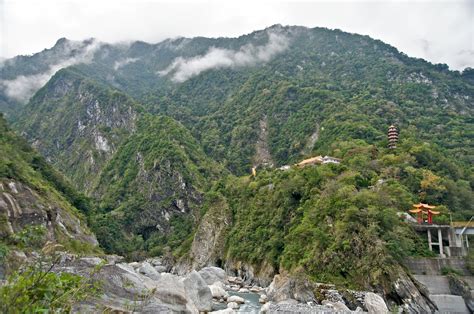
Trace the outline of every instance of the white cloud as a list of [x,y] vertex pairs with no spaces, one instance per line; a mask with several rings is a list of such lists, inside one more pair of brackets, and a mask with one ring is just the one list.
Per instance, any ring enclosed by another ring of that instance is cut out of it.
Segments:
[[255,65],[260,62],[266,62],[279,53],[287,49],[289,43],[289,39],[281,34],[270,32],[268,34],[268,41],[265,45],[259,46],[255,46],[251,44],[243,46],[238,51],[213,47],[204,55],[186,59],[180,57],[174,60],[169,67],[162,71],[158,72],[161,76],[172,74],[172,80],[176,82],[182,82],[205,71],[212,69]]
[[[100,47],[101,43],[96,41],[92,41],[86,45],[81,42],[67,41],[64,46],[60,54],[65,59],[58,60],[54,63],[50,65],[48,70],[42,73],[27,75],[20,75],[13,79],[9,80],[0,80],[0,86],[3,86],[5,93],[9,98],[22,102],[28,101],[35,92],[47,83],[50,78],[60,69],[73,65],[81,63],[88,63],[92,61],[95,51]],[[79,53],[70,58],[72,53],[77,51],[79,48]]]
[[138,58],[127,58],[125,59],[116,61],[114,64],[114,70],[117,70],[126,65],[131,63],[136,62],[140,59]]
[[[94,37],[106,42],[114,42],[128,40],[140,40],[148,42],[156,42],[179,36],[193,37],[198,36],[212,37],[227,36],[237,36],[267,27],[274,24],[329,27],[370,36],[392,45],[412,57],[420,57],[436,63],[447,63],[451,68],[460,69],[465,66],[474,67],[474,58],[467,59],[474,50],[474,0],[371,0],[265,0],[119,0],[0,0],[0,55],[6,57],[37,52],[52,45],[60,37],[79,39]],[[432,48],[428,54],[423,49],[423,40],[430,42]],[[469,52],[459,56],[459,51]]]

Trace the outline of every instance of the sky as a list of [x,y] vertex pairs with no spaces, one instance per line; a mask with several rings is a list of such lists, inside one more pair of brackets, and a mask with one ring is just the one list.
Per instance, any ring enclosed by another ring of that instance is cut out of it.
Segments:
[[171,37],[185,36],[234,37],[276,24],[331,28],[370,36],[392,45],[409,56],[423,58],[434,63],[447,63],[451,69],[461,70],[467,67],[474,67],[474,0],[420,0],[416,1],[400,0],[374,0],[370,1],[352,0],[300,1],[261,0],[175,1],[133,0],[122,1],[116,0],[0,0],[0,57],[8,58],[21,54],[31,54],[53,46],[57,39],[65,37],[74,41],[93,37],[106,42],[117,42],[139,40],[155,43]]

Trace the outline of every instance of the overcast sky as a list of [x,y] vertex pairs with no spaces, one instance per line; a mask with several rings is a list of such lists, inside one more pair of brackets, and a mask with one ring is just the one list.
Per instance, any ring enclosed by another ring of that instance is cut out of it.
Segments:
[[355,0],[337,1],[262,1],[228,0],[208,1],[98,0],[0,0],[0,57],[10,57],[20,54],[30,54],[52,46],[60,36],[77,40],[94,37],[107,42],[138,40],[157,42],[169,37],[186,36],[234,37],[275,24],[336,28],[353,33],[364,34],[391,44],[410,56],[420,57],[435,63],[446,63],[453,69],[461,70],[469,66],[474,68],[474,0],[400,1],[361,1]]

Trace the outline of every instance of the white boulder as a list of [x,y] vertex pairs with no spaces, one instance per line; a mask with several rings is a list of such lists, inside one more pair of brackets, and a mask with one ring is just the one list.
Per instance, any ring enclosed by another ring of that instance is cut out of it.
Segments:
[[227,304],[227,307],[231,309],[239,309],[239,307],[240,307],[238,303],[234,302],[231,302]]
[[236,295],[232,295],[227,298],[227,302],[234,302],[240,304],[241,304],[245,303],[245,299],[241,297]]
[[370,292],[367,292],[365,296],[364,302],[369,314],[377,314],[375,313],[382,314],[389,313],[388,309],[382,297],[374,293]]

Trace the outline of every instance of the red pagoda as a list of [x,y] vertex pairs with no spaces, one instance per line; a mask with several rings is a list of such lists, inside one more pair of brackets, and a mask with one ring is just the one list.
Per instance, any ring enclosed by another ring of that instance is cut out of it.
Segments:
[[436,207],[426,204],[420,203],[418,204],[413,204],[414,208],[409,211],[412,213],[416,213],[417,215],[417,220],[420,224],[424,222],[423,219],[423,215],[427,215],[427,222],[428,224],[432,224],[433,215],[437,215],[441,212],[432,210]]

